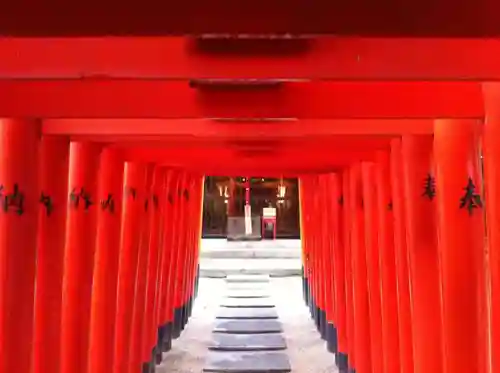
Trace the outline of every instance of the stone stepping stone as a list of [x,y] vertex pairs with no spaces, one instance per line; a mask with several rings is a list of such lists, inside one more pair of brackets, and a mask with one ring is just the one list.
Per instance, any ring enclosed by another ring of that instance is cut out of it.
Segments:
[[287,355],[283,352],[276,351],[266,352],[261,351],[247,352],[211,351],[209,351],[203,372],[232,373],[287,373],[291,371],[290,363]]
[[277,320],[271,320],[217,320],[215,324],[213,332],[215,333],[236,334],[252,334],[275,333],[279,333],[283,331],[281,323]]
[[284,338],[281,334],[231,334],[217,333],[213,335],[212,343],[209,347],[210,350],[221,351],[265,351],[282,350],[286,349],[286,342]]
[[241,308],[245,307],[256,308],[272,308],[276,305],[268,298],[227,298],[222,300],[221,307]]
[[226,290],[230,291],[270,291],[270,288],[268,284],[262,283],[230,283],[232,284],[227,284]]
[[244,308],[231,308],[221,307],[216,317],[218,319],[274,319],[278,319],[278,314],[274,308],[252,308],[248,307]]
[[228,275],[226,278],[226,282],[229,283],[268,283],[270,279],[268,275]]
[[269,293],[265,291],[245,290],[239,290],[237,291],[229,291],[227,297],[230,298],[267,298],[269,297]]

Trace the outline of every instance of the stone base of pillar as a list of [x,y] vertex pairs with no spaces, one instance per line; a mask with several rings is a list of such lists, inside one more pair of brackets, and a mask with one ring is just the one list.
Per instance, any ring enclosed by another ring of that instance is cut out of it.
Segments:
[[326,330],[327,350],[332,353],[334,353],[334,354],[338,352],[338,343],[337,330],[333,323],[328,323],[327,326]]

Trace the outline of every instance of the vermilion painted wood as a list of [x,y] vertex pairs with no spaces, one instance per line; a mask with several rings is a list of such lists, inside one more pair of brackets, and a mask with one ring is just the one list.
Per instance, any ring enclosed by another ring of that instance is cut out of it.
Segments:
[[338,318],[336,311],[336,306],[334,290],[337,279],[337,275],[335,271],[334,260],[334,251],[336,250],[335,241],[336,232],[333,218],[334,212],[332,208],[332,200],[334,198],[334,192],[330,186],[330,174],[323,174],[321,177],[321,195],[323,212],[322,227],[322,237],[325,247],[324,253],[325,289],[325,310],[327,314],[327,321],[337,326]]
[[412,308],[414,368],[416,373],[422,373],[432,369],[438,372],[442,372],[445,359],[442,354],[443,338],[443,330],[441,300],[441,279],[439,267],[438,234],[436,221],[437,217],[437,200],[430,192],[436,187],[433,154],[433,136],[402,136],[402,152],[404,195],[407,209],[406,217],[408,257],[409,263],[411,301]]
[[178,243],[179,239],[180,220],[181,198],[181,194],[186,182],[186,175],[182,172],[175,172],[176,177],[174,185],[172,187],[172,192],[171,196],[173,208],[171,225],[170,226],[169,241],[170,249],[172,252],[169,265],[168,286],[168,291],[166,300],[165,317],[166,322],[169,323],[173,322],[174,312],[174,305],[177,288],[176,275],[177,277],[177,262],[179,254],[179,247]]
[[135,331],[132,326],[133,319],[136,279],[139,259],[142,216],[146,192],[147,170],[146,165],[135,162],[127,162],[124,171],[124,194],[120,252],[118,276],[117,303],[114,361],[113,373],[129,372],[132,357],[131,346]]
[[[0,373],[6,373],[16,371],[30,371],[33,348],[33,328],[35,281],[35,275],[37,262],[36,253],[40,191],[39,187],[38,168],[39,161],[38,150],[40,143],[40,128],[36,122],[10,119],[0,119],[0,182],[3,186],[2,195],[2,202],[7,201],[7,195],[14,195],[18,186],[18,196],[15,205],[0,213],[0,262]],[[22,214],[18,213],[19,193],[23,193],[24,201]]]
[[145,303],[143,325],[141,338],[142,362],[149,362],[152,357],[152,351],[157,341],[152,337],[153,329],[156,330],[154,312],[158,270],[159,270],[159,242],[161,225],[160,216],[161,216],[160,203],[160,196],[164,180],[164,169],[159,166],[155,166],[153,173],[153,177],[151,193],[147,201],[147,208],[150,218],[150,232],[148,246],[149,244],[147,281],[145,289]]
[[331,211],[330,224],[331,235],[328,237],[332,242],[332,250],[331,257],[334,276],[332,294],[335,316],[335,325],[337,330],[338,346],[339,353],[348,355],[347,329],[346,310],[346,292],[347,282],[345,278],[346,271],[345,268],[345,239],[343,210],[342,181],[342,173],[330,173],[327,177],[327,183],[329,199],[329,207]]
[[[460,373],[473,370],[479,373],[489,372],[488,322],[484,269],[485,260],[484,245],[484,213],[480,207],[471,213],[467,210],[468,204],[460,208],[461,200],[464,196],[468,180],[472,181],[475,186],[474,194],[482,197],[482,181],[479,156],[480,142],[480,127],[477,121],[436,120],[434,140],[434,158],[436,166],[436,184],[438,216],[438,245],[442,285],[441,294],[443,317],[443,340],[445,348],[444,373]],[[467,339],[458,337],[463,334],[464,322],[468,328]],[[459,358],[465,350],[470,357],[460,363]],[[462,294],[467,294],[468,302],[463,302]]]
[[47,205],[39,209],[37,253],[34,334],[33,373],[42,373],[59,372],[61,361],[61,320],[63,291],[64,258],[68,191],[69,154],[69,138],[61,136],[44,136],[41,141],[40,154],[41,159],[40,172],[41,191],[47,199]]
[[391,144],[390,155],[390,171],[394,220],[394,238],[397,286],[398,294],[398,318],[399,334],[400,368],[401,373],[414,373],[414,363],[412,337],[413,324],[412,320],[409,281],[409,270],[406,231],[407,230],[405,218],[406,214],[406,203],[403,192],[403,167],[402,158],[401,139],[393,139]]
[[0,112],[7,117],[78,118],[261,118],[340,119],[395,119],[444,117],[457,118],[480,118],[484,116],[481,87],[478,82],[392,82],[384,81],[362,82],[340,82],[288,83],[271,89],[240,91],[230,89],[203,91],[191,88],[187,81],[120,79],[69,79],[63,80],[0,80]]
[[[195,38],[179,36],[165,37],[69,38],[0,38],[0,78],[36,78],[79,79],[83,77],[179,79],[292,79],[377,80],[500,80],[500,39],[451,39],[393,38],[326,37],[271,42],[263,39],[251,42],[240,40],[238,49],[256,50],[254,54],[231,52],[231,46],[238,43],[225,42],[225,53],[209,53],[197,48]],[[274,50],[283,50],[282,54],[271,52],[259,54],[267,46],[274,46]],[[427,56],[424,64],[421,56]]]
[[351,197],[350,184],[350,168],[347,168],[342,171],[341,198],[340,202],[341,206],[342,222],[343,238],[345,254],[345,266],[346,316],[347,314],[346,323],[347,349],[349,368],[355,369],[357,356],[355,345],[356,341],[355,336],[355,329],[354,308],[353,293],[354,289],[353,284],[353,255],[352,251],[351,226],[352,212],[349,206]]
[[169,243],[170,236],[171,231],[170,227],[173,207],[169,197],[174,180],[174,174],[171,170],[165,169],[162,190],[159,197],[161,213],[159,250],[160,254],[159,261],[158,286],[155,301],[155,319],[154,328],[152,332],[153,341],[160,343],[163,341],[157,341],[158,334],[156,329],[164,326],[166,322],[165,317],[166,300],[168,291],[168,272],[172,253]]
[[[497,169],[500,147],[498,143],[500,137],[499,128],[500,111],[497,103],[500,96],[500,86],[496,83],[488,83],[483,86],[485,94],[486,120],[483,132],[483,148],[485,171],[485,202],[488,207],[486,211],[487,216],[488,242],[488,249],[489,257],[487,262],[489,266],[489,276],[491,277],[490,290],[491,301],[490,306],[491,323],[490,332],[492,351],[500,351],[500,248],[499,244],[500,240],[500,230],[496,227],[500,227],[499,193],[500,181]],[[492,364],[492,373],[500,373],[500,356],[497,354],[491,354]]]
[[130,346],[131,356],[131,360],[128,371],[130,373],[134,373],[141,370],[144,363],[149,360],[144,360],[142,345],[142,338],[144,330],[145,304],[146,293],[148,274],[149,268],[148,268],[152,219],[152,209],[146,209],[146,201],[150,201],[153,184],[153,180],[154,164],[148,164],[146,172],[146,186],[144,195],[142,196],[140,214],[139,224],[136,229],[140,230],[138,265],[136,275],[136,282],[133,309],[132,328],[133,328]]
[[398,287],[396,273],[395,242],[394,229],[394,201],[391,184],[390,156],[389,151],[382,151],[377,153],[376,160],[376,179],[378,222],[378,235],[380,272],[380,276],[382,327],[382,340],[384,351],[384,360],[383,364],[384,372],[391,373],[400,373],[400,367],[399,329],[398,304]]
[[292,119],[280,121],[222,121],[210,119],[158,119],[150,118],[134,119],[128,118],[116,119],[87,119],[45,119],[42,123],[43,134],[80,136],[97,141],[111,141],[130,142],[151,141],[155,143],[159,141],[167,141],[174,136],[194,144],[199,140],[235,142],[243,140],[271,140],[283,142],[287,140],[298,140],[304,137],[342,135],[386,135],[409,134],[429,134],[433,132],[433,119]]
[[[383,367],[384,355],[390,351],[384,351],[382,343],[382,334],[381,299],[380,288],[381,280],[380,276],[381,272],[379,260],[379,232],[377,194],[377,187],[375,173],[375,164],[366,162],[361,164],[362,197],[364,220],[365,250],[367,274],[368,294],[369,310],[370,342],[372,369],[372,373],[384,373]],[[387,209],[388,205],[382,208]]]
[[[74,197],[68,196],[68,207],[63,286],[63,303],[61,327],[62,331],[61,372],[66,373],[88,373],[90,325],[91,319],[91,305],[93,282],[95,245],[96,245],[98,202],[98,181],[99,160],[101,149],[99,145],[88,143],[71,143],[70,150],[69,187],[70,194]],[[87,201],[92,203],[87,208]]]
[[371,336],[367,277],[367,267],[365,233],[364,203],[362,193],[361,164],[355,164],[350,168],[349,177],[349,199],[346,207],[350,209],[351,238],[352,276],[353,295],[354,333],[355,369],[360,372],[371,372],[373,366],[371,353],[370,336]]
[[117,293],[122,219],[124,163],[119,154],[114,149],[104,148],[101,153],[99,166],[98,187],[96,199],[97,209],[97,228],[92,294],[89,346],[89,372],[102,373],[108,373],[113,369],[114,361],[115,333],[116,329]]
[[175,286],[174,291],[173,306],[174,310],[178,310],[182,307],[184,293],[183,292],[184,278],[186,271],[186,264],[187,252],[185,244],[186,244],[186,236],[188,217],[188,209],[189,205],[184,195],[187,190],[189,194],[192,183],[192,179],[190,175],[186,174],[184,182],[178,192],[178,199],[180,207],[179,216],[178,215],[179,225],[174,233],[177,237],[176,243],[177,251],[175,270],[174,281]]

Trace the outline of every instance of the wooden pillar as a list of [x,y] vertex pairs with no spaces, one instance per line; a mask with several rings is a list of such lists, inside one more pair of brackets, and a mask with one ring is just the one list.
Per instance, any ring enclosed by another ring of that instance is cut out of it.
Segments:
[[156,357],[154,348],[156,344],[153,335],[153,330],[157,330],[154,324],[155,318],[155,314],[154,310],[157,282],[159,259],[160,219],[161,215],[160,206],[160,196],[164,181],[164,169],[156,165],[153,172],[151,194],[146,203],[147,209],[150,215],[150,229],[147,271],[144,299],[144,312],[141,335],[142,342],[141,345],[143,363],[152,365],[156,362]]
[[418,135],[416,136],[403,136],[402,143],[403,179],[406,210],[407,245],[409,254],[410,284],[413,330],[414,373],[425,373],[431,371],[438,373],[443,372],[442,347],[441,293],[437,239],[435,185],[435,180],[432,157],[433,135]]
[[69,139],[61,136],[44,136],[41,142],[41,156],[40,179],[41,185],[39,218],[38,222],[39,226],[37,249],[35,314],[33,373],[45,373],[60,372],[61,356],[61,324],[63,279],[64,267],[64,250],[66,234],[66,226],[68,187],[69,155]]
[[[375,166],[373,163],[363,163],[361,169],[363,210],[364,214],[364,226],[368,290],[370,335],[370,342],[372,369],[372,373],[383,373],[383,356],[385,352],[382,347],[382,330],[381,309],[380,286],[379,250],[378,239],[379,230],[378,219],[378,211],[376,183]],[[383,209],[387,209],[386,205]]]
[[352,212],[349,205],[351,199],[350,184],[350,169],[345,169],[342,174],[342,194],[339,200],[343,223],[342,230],[343,228],[343,240],[345,256],[345,280],[346,302],[346,317],[347,351],[347,364],[349,368],[355,370],[356,366],[356,353],[355,344],[356,340],[355,335],[355,327],[353,289],[353,270],[351,230],[351,226]]
[[140,229],[140,235],[138,261],[138,265],[136,273],[132,326],[132,335],[130,347],[131,355],[131,362],[129,368],[129,373],[133,373],[149,369],[150,361],[144,361],[142,346],[142,339],[144,327],[144,322],[145,302],[147,282],[150,241],[151,232],[152,210],[148,208],[149,202],[151,198],[152,190],[154,165],[147,165],[146,176],[146,189],[142,200],[140,201],[141,205],[140,224],[136,229]]
[[89,352],[89,366],[88,373],[109,373],[113,368],[114,344],[119,259],[121,230],[123,178],[124,164],[116,150],[110,149],[104,149],[101,154],[99,174],[97,199],[98,203],[96,249],[94,265],[93,287],[91,313]]
[[401,139],[398,138],[391,141],[390,160],[390,169],[394,223],[394,244],[396,263],[396,273],[398,297],[398,314],[399,336],[400,368],[400,373],[413,373],[412,323],[409,286],[408,254],[406,238],[406,233],[405,214],[406,209],[403,191],[402,160]]
[[63,289],[61,373],[88,373],[90,325],[95,247],[96,242],[98,201],[97,191],[99,163],[101,148],[98,144],[79,142],[71,142],[70,149],[69,187],[69,208],[68,213],[64,271]]
[[174,280],[176,285],[175,289],[173,306],[174,308],[174,315],[172,336],[175,339],[179,337],[183,329],[183,321],[184,307],[183,300],[184,292],[183,294],[184,277],[186,273],[186,261],[187,257],[186,242],[186,221],[188,217],[187,210],[187,202],[185,195],[188,191],[192,182],[190,175],[186,175],[178,196],[180,209],[178,218],[179,220],[179,224],[174,234],[178,237],[176,244],[177,252]]
[[370,322],[368,292],[367,279],[367,270],[364,225],[365,227],[364,210],[364,204],[362,190],[361,168],[359,164],[351,166],[349,177],[349,200],[347,205],[350,210],[351,218],[351,247],[353,295],[354,323],[355,344],[354,345],[356,359],[355,372],[371,372],[372,366],[370,339]]
[[322,238],[324,245],[323,258],[325,277],[325,295],[326,327],[326,338],[328,351],[335,354],[338,352],[338,342],[337,329],[338,321],[337,306],[335,298],[335,285],[338,280],[334,264],[335,246],[337,233],[336,228],[335,213],[337,197],[335,195],[331,183],[331,174],[325,174],[321,176],[321,187],[323,216],[321,230],[322,228]]
[[480,124],[475,120],[435,120],[434,151],[436,167],[436,189],[437,197],[439,237],[438,242],[442,283],[443,329],[444,357],[444,373],[463,373],[468,372],[485,373],[489,371],[486,354],[487,328],[485,314],[486,305],[485,298],[485,264],[484,260],[485,244],[485,234],[479,152],[480,138]]
[[136,275],[138,267],[142,212],[144,196],[146,191],[146,166],[136,162],[126,162],[124,170],[124,185],[122,227],[121,234],[121,243],[119,259],[117,303],[114,360],[114,366],[113,373],[129,372],[132,356],[130,349],[133,332],[132,326],[136,280]]
[[337,340],[336,363],[340,370],[348,370],[348,345],[346,305],[346,288],[347,288],[345,264],[345,243],[344,220],[342,205],[342,179],[340,174],[330,174],[328,180],[330,200],[329,206],[332,212],[331,221],[331,229],[333,236],[333,246],[332,259],[335,279],[333,284],[334,288],[334,297],[336,321],[336,334]]
[[39,146],[41,129],[38,122],[12,119],[0,119],[0,197],[2,205],[0,212],[0,354],[0,373],[31,372],[33,341],[33,326],[35,279],[37,232],[40,194],[39,183]]
[[[489,303],[490,307],[490,335],[491,351],[500,352],[500,173],[498,169],[500,162],[500,84],[496,82],[483,84],[483,89],[485,105],[486,117],[484,128],[484,146],[483,150],[484,162],[485,195],[487,222],[488,258],[487,256],[488,270],[490,281],[490,299]],[[491,373],[500,373],[500,353],[491,353]]]
[[398,303],[394,231],[393,201],[390,182],[391,178],[390,173],[390,161],[389,152],[381,151],[376,155],[376,182],[378,221],[378,237],[380,272],[381,306],[382,332],[382,343],[384,351],[383,360],[383,369],[384,373],[400,373],[400,367],[399,333],[398,314]]

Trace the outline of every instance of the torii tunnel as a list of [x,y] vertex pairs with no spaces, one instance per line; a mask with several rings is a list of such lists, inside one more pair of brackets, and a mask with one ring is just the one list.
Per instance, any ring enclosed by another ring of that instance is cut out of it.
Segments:
[[[302,23],[298,9],[292,23],[272,4],[272,16],[251,22],[259,14],[213,5],[189,21],[189,10],[148,13],[136,13],[127,7],[108,24],[94,1],[58,17],[41,9],[28,18],[15,4],[0,15],[0,42],[0,373],[139,373],[151,370],[157,357],[170,349],[189,318],[197,290],[204,175],[299,177],[304,299],[340,370],[361,373],[500,373],[500,171],[500,48],[498,12],[493,5],[468,13],[461,4],[456,14],[429,11],[424,22],[415,5],[397,26],[387,14],[376,21],[363,17],[351,26],[347,8],[300,11],[310,20]],[[470,32],[461,30],[471,15]]]

